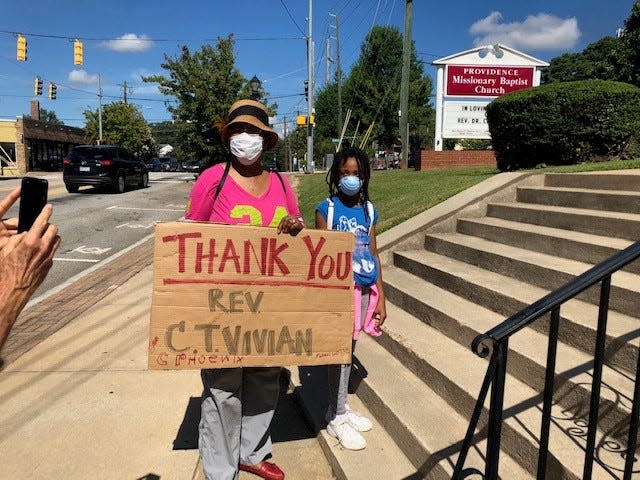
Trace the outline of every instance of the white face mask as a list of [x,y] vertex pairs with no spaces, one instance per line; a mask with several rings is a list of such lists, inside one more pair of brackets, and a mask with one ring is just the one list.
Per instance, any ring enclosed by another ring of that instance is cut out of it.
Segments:
[[230,139],[230,148],[231,152],[238,160],[242,165],[250,165],[255,163],[259,158],[263,149],[263,139],[261,135],[257,134],[251,134],[245,132],[233,135]]

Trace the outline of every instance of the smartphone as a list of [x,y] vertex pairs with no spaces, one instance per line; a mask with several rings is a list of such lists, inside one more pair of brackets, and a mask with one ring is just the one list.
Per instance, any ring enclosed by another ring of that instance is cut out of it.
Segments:
[[28,231],[32,226],[35,220],[41,212],[47,202],[48,184],[47,180],[34,177],[23,177],[21,187],[21,194],[19,208],[18,233]]

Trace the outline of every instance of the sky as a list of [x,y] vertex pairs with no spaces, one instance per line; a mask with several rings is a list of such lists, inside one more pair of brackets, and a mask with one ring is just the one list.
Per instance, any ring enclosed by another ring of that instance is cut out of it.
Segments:
[[[285,118],[290,129],[297,113],[306,113],[307,106],[303,93],[307,70],[306,38],[308,34],[309,0],[185,0],[169,2],[162,0],[30,0],[26,2],[0,0],[0,118],[9,119],[29,113],[30,100],[38,98],[41,107],[52,111],[67,125],[84,127],[84,110],[98,108],[98,77],[103,91],[103,104],[121,100],[126,86],[128,102],[137,105],[148,122],[172,120],[165,103],[171,99],[160,94],[156,84],[142,83],[141,76],[168,73],[160,67],[166,56],[177,57],[183,45],[194,51],[232,33],[235,39],[236,66],[247,79],[258,76],[268,94],[269,102],[279,104],[273,127],[282,132]],[[482,45],[500,43],[547,62],[563,53],[581,52],[587,45],[606,36],[614,36],[631,12],[633,0],[451,0],[447,1],[413,0],[412,35],[419,59],[424,62],[424,72],[435,80],[434,60]],[[330,58],[336,59],[336,15],[339,22],[340,62],[346,75],[359,55],[361,45],[372,25],[394,25],[403,33],[406,0],[312,0],[312,37],[315,44],[315,80],[317,89],[325,83],[328,63],[332,78],[337,64],[326,60],[327,43],[329,39]],[[16,61],[16,33],[27,37],[27,62]],[[77,38],[84,44],[84,65],[73,65],[73,40]],[[44,94],[36,97],[32,91],[36,75],[44,80]],[[48,82],[57,84],[57,99],[52,101],[47,98]]]

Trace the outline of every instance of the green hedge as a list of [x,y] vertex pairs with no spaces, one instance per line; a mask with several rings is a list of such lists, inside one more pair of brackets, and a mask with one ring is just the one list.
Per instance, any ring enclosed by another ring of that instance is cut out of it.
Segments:
[[488,105],[486,115],[499,170],[503,171],[534,167],[539,164],[556,165],[567,165],[590,160],[594,157],[608,157],[621,155],[640,130],[640,89],[626,83],[598,80],[583,81],[555,83],[513,92],[499,97]]

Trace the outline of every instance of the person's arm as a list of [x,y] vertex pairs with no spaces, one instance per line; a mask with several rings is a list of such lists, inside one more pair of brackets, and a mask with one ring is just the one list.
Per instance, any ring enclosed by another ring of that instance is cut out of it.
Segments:
[[[287,206],[287,210],[289,214],[282,218],[277,228],[277,233],[287,233],[295,237],[305,227],[299,208],[297,197],[286,178],[281,176],[282,185],[284,186]],[[271,175],[277,175],[275,172]]]
[[51,268],[54,255],[60,243],[57,227],[48,223],[52,212],[52,205],[46,205],[28,232],[12,236],[3,249],[0,260],[0,304],[2,308],[0,312],[0,350],[1,350],[18,316],[32,295],[42,282]]

